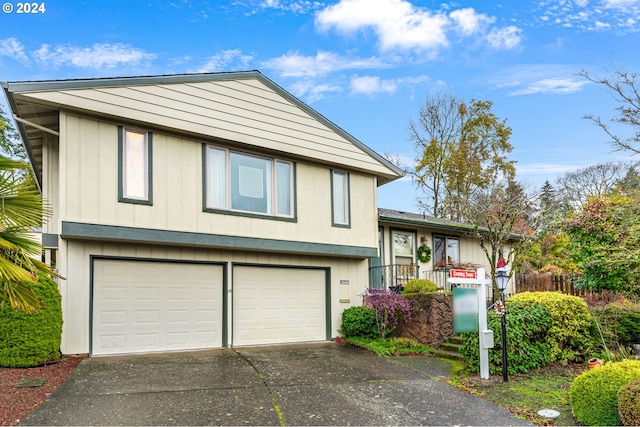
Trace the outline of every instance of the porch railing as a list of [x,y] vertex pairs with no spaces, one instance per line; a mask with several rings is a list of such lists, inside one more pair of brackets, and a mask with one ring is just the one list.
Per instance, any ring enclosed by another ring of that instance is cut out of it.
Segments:
[[398,286],[403,286],[410,279],[419,277],[419,267],[416,265],[392,264],[394,265],[388,265],[372,267],[369,268],[369,287],[375,289],[386,289]]
[[[434,282],[440,291],[452,291],[452,286],[446,281],[450,276],[450,269],[425,270],[420,271],[418,266],[414,265],[405,265],[393,264],[395,265],[373,266],[369,268],[369,287],[373,289],[387,289],[396,290],[398,286],[403,286],[409,280],[413,278],[424,278]],[[486,298],[487,300],[487,307],[491,306],[495,301],[494,296],[494,290],[492,286],[488,286]],[[475,287],[475,285],[456,285],[459,287]]]

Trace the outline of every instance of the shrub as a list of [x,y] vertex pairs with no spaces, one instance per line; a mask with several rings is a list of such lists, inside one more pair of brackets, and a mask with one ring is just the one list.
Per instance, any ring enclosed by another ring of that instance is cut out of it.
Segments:
[[40,274],[38,283],[29,285],[34,293],[42,300],[44,308],[36,314],[29,314],[19,311],[14,311],[7,302],[0,306],[0,366],[11,367],[31,367],[39,365],[45,362],[59,359],[62,329],[62,317],[61,298],[57,285],[51,277]]
[[422,279],[414,278],[406,282],[404,286],[404,293],[428,293],[437,291],[437,285],[433,282],[427,279]]
[[605,305],[603,308],[592,308],[591,312],[598,321],[605,339],[607,346],[612,347],[617,345],[628,346],[635,343],[640,343],[640,304],[635,304],[629,301],[621,301]]
[[363,295],[364,299],[364,305],[373,308],[376,314],[376,320],[380,338],[386,338],[397,326],[401,319],[410,320],[413,308],[412,302],[403,296],[392,291],[368,289]]
[[621,362],[609,363],[600,368],[591,369],[577,376],[571,384],[570,393],[571,403],[574,415],[583,425],[621,425],[621,419],[618,413],[618,390],[623,386],[640,378],[640,361],[632,360],[626,360]]
[[553,322],[544,339],[550,349],[551,362],[556,362],[562,365],[574,362],[583,362],[593,347],[594,343],[591,332],[593,324],[593,319],[584,300],[578,297],[567,295],[557,292],[523,292],[509,298],[510,302],[520,301],[532,305],[542,305],[548,309]]
[[[546,335],[552,324],[551,316],[547,308],[541,305],[534,305],[509,299],[506,303],[506,310],[508,370],[509,374],[523,373],[546,366],[550,361],[550,346],[545,340]],[[489,367],[490,373],[495,374],[502,372],[502,362],[501,319],[491,310],[487,314],[488,328],[494,331],[494,339],[495,347],[489,350]],[[463,333],[464,345],[461,351],[465,359],[465,365],[474,371],[480,371],[478,333]]]
[[640,426],[640,380],[636,380],[620,388],[618,392],[618,412],[624,426]]
[[359,306],[354,306],[344,310],[342,314],[342,322],[339,331],[344,337],[352,337],[375,338],[379,337],[379,332],[376,320],[376,315],[375,310],[369,307]]

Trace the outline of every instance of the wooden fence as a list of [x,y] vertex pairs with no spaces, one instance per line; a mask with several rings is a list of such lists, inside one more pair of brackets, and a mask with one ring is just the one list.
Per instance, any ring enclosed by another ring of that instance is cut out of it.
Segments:
[[586,292],[577,289],[575,285],[578,277],[566,274],[559,275],[545,274],[518,274],[516,277],[516,293],[531,291],[529,292],[546,291],[559,291],[565,294],[580,296],[584,296]]

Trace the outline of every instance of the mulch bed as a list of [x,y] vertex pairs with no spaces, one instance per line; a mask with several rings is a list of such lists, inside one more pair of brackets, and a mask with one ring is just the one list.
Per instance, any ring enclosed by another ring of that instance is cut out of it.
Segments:
[[[63,383],[83,358],[78,356],[67,356],[60,361],[34,368],[6,368],[0,367],[0,409],[0,426],[11,426],[16,424],[50,396],[57,387]],[[47,378],[44,384],[38,387],[28,387],[14,388],[23,379]]]

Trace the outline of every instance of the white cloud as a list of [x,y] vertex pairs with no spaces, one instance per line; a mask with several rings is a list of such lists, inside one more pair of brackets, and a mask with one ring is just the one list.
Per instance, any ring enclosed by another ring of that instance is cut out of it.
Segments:
[[353,77],[350,84],[351,92],[357,94],[361,93],[366,94],[370,94],[382,92],[387,93],[394,93],[396,90],[398,85],[396,81],[392,80],[383,80],[376,76],[362,76],[360,77]]
[[518,163],[517,171],[518,175],[542,175],[547,176],[561,174],[578,170],[584,167],[586,165],[578,164],[570,164],[548,163],[532,163],[524,164]]
[[640,2],[640,0],[603,0],[602,3],[604,7],[609,8],[625,9],[634,6],[638,5]]
[[323,98],[325,93],[339,93],[343,91],[339,86],[327,84],[315,84],[315,82],[308,80],[303,81],[299,81],[289,86],[289,90],[298,98],[303,98],[310,103],[317,101]]
[[29,63],[29,59],[26,54],[24,50],[24,45],[15,38],[11,37],[6,39],[0,40],[0,57],[4,56],[15,60],[25,64]]
[[224,50],[210,57],[207,63],[200,67],[197,72],[202,73],[206,72],[227,71],[233,68],[237,70],[246,70],[254,58],[250,55],[243,54],[241,50],[237,49],[231,49],[229,50]]
[[596,21],[594,25],[596,30],[605,30],[610,29],[611,25],[610,23],[600,22],[601,21]]
[[466,36],[469,36],[484,30],[486,26],[495,22],[497,18],[483,14],[479,14],[472,8],[465,8],[450,12],[449,17],[455,22],[457,31]]
[[417,7],[405,0],[340,0],[339,2],[316,13],[316,26],[321,31],[335,30],[346,35],[371,31],[377,37],[379,47],[382,51],[407,50],[426,50],[435,55],[439,49],[449,46],[447,31],[454,31],[462,36],[469,37],[479,34],[485,35],[491,47],[499,49],[511,49],[521,42],[520,30],[516,27],[494,28],[487,34],[490,26],[496,22],[496,17],[478,13],[474,8],[466,8],[450,11],[448,15],[444,12],[447,8],[443,6],[440,11],[432,11],[425,8]]
[[433,13],[425,9],[417,9],[409,2],[402,0],[342,0],[338,3],[324,9],[316,14],[316,24],[320,30],[325,31],[334,28],[341,33],[350,33],[367,29],[372,29],[378,38],[381,49],[385,51],[396,49],[436,49],[449,44],[445,35],[445,28],[449,23],[447,16],[442,13]]
[[262,63],[262,67],[275,70],[285,77],[320,76],[336,71],[348,69],[375,69],[388,67],[386,63],[376,58],[347,58],[331,52],[322,51],[318,51],[315,56],[304,56],[297,53],[291,53],[275,58],[273,58]]
[[325,6],[325,3],[319,1],[301,0],[249,0],[242,2],[233,2],[233,4],[237,6],[247,7],[251,10],[246,14],[251,15],[256,14],[269,9],[300,14],[305,14],[321,8]]
[[585,31],[615,31],[622,34],[632,31],[640,31],[634,23],[640,19],[640,0],[595,0],[591,1],[583,0],[547,0],[538,3],[542,14],[539,18],[539,22],[544,25],[557,25],[561,27]]
[[491,47],[495,49],[511,49],[519,45],[522,39],[520,35],[521,31],[520,29],[514,26],[509,26],[502,28],[493,28],[487,36],[487,39]]
[[546,94],[566,94],[578,92],[589,81],[563,78],[547,78],[528,83],[525,88],[513,91],[509,94],[514,95]]
[[146,64],[155,59],[156,55],[148,53],[140,49],[124,44],[95,44],[90,47],[81,47],[70,45],[58,45],[54,47],[45,44],[32,54],[40,64],[47,66],[59,67],[60,66],[72,66],[80,68],[113,68],[117,66],[128,65],[141,65]]

